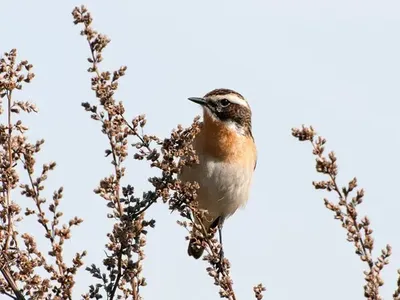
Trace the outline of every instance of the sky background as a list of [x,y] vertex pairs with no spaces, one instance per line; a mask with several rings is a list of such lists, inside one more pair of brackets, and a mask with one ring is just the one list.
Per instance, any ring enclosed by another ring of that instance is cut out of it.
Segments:
[[[322,178],[316,173],[310,144],[298,143],[291,135],[291,127],[312,124],[328,141],[327,149],[336,151],[339,165],[339,181],[343,186],[355,175],[367,194],[359,213],[369,215],[374,231],[376,256],[388,242],[394,247],[391,262],[382,273],[385,283],[381,291],[385,299],[391,298],[397,278],[396,271],[400,266],[400,201],[399,197],[400,129],[400,1],[345,0],[325,1],[274,0],[266,1],[182,1],[1,1],[0,23],[1,33],[0,52],[18,48],[20,59],[27,59],[34,65],[35,79],[16,99],[32,99],[38,106],[41,114],[24,118],[31,129],[28,136],[34,140],[44,137],[46,142],[38,159],[39,163],[55,160],[59,165],[46,184],[48,196],[62,184],[66,190],[61,208],[68,218],[77,215],[85,220],[65,247],[68,257],[84,249],[88,250],[87,264],[101,262],[107,232],[111,230],[111,223],[106,220],[106,202],[92,192],[100,179],[111,173],[111,166],[103,154],[108,142],[98,126],[80,106],[81,102],[97,103],[90,87],[90,74],[86,73],[89,50],[86,42],[79,34],[80,28],[73,26],[71,12],[75,5],[85,4],[93,14],[95,28],[113,40],[104,53],[103,69],[113,70],[122,65],[128,65],[127,75],[121,80],[117,99],[124,101],[127,117],[145,113],[148,118],[147,133],[165,137],[179,123],[187,127],[201,109],[185,99],[191,96],[201,96],[215,88],[230,88],[244,94],[253,109],[253,129],[259,153],[251,195],[247,206],[226,222],[224,229],[225,254],[231,260],[233,285],[239,299],[253,299],[252,287],[261,281],[267,288],[264,299],[363,299],[363,265],[354,253],[353,245],[346,241],[346,232],[323,205],[324,192],[314,190],[310,182]],[[145,299],[219,299],[218,290],[206,273],[206,262],[186,256],[185,230],[176,224],[177,215],[171,215],[164,204],[152,206],[147,216],[157,220],[156,228],[148,233],[144,271],[149,285],[141,291]],[[154,173],[145,162],[128,161],[127,181],[135,186],[138,195],[150,187],[146,179]],[[94,280],[82,268],[77,277],[76,300]],[[42,228],[35,222],[29,221],[19,230],[42,235]],[[45,252],[48,245],[39,240],[39,245]],[[27,199],[15,197],[23,206]]]

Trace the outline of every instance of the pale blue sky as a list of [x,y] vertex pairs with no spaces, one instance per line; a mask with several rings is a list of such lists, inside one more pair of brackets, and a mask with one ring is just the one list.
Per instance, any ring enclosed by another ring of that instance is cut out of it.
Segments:
[[[125,102],[128,117],[146,112],[148,119],[147,132],[165,137],[177,123],[188,125],[200,109],[185,99],[190,96],[200,96],[212,89],[221,87],[235,89],[249,99],[253,112],[253,124],[259,155],[251,197],[246,208],[227,221],[224,231],[225,252],[232,264],[232,275],[238,299],[252,299],[252,285],[263,282],[267,289],[264,299],[363,299],[363,265],[354,253],[353,246],[346,242],[346,233],[323,205],[324,192],[314,190],[310,182],[317,179],[310,145],[298,143],[291,136],[291,127],[310,123],[328,139],[328,148],[337,152],[341,184],[346,184],[355,174],[367,192],[361,211],[370,217],[376,241],[376,255],[387,242],[394,246],[391,262],[383,272],[385,284],[381,291],[385,299],[389,299],[395,287],[396,269],[400,267],[400,259],[398,171],[400,167],[399,106],[400,60],[400,1],[345,0],[309,1],[284,0],[256,1],[83,1],[3,1],[1,5],[1,52],[17,47],[21,58],[28,59],[35,67],[36,78],[22,95],[38,104],[40,115],[28,118],[27,122],[32,128],[30,138],[46,138],[46,143],[39,161],[57,160],[58,167],[47,183],[48,195],[61,184],[66,188],[62,207],[68,217],[77,215],[86,220],[65,247],[69,255],[86,248],[89,253],[85,263],[100,262],[110,225],[105,219],[106,209],[104,201],[92,192],[101,178],[109,173],[111,167],[103,155],[107,143],[98,126],[80,106],[83,101],[95,102],[87,69],[88,46],[72,22],[71,11],[75,5],[86,4],[93,14],[95,27],[113,40],[105,52],[104,68],[115,69],[122,65],[128,65],[127,76],[122,79],[117,97]],[[177,216],[170,214],[163,204],[153,206],[148,215],[157,219],[157,227],[149,232],[144,268],[149,286],[143,289],[144,299],[218,299],[217,289],[205,272],[206,263],[186,257],[186,232],[175,223]],[[152,173],[144,163],[130,162],[127,179],[140,193],[150,187],[146,180]],[[93,281],[83,269],[78,276],[76,299]],[[34,221],[28,229],[34,234],[41,231]]]

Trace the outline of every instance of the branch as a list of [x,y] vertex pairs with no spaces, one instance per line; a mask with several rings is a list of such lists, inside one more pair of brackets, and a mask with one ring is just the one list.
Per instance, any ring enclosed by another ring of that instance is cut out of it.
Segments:
[[372,237],[372,231],[368,217],[363,217],[360,222],[358,218],[357,206],[363,202],[364,193],[364,189],[359,189],[350,201],[349,196],[357,187],[357,179],[353,178],[346,187],[340,189],[337,180],[338,168],[337,163],[337,159],[334,152],[329,152],[328,157],[324,156],[326,140],[319,136],[317,138],[313,127],[303,127],[299,129],[292,129],[292,135],[300,141],[309,141],[312,145],[313,149],[313,153],[316,157],[316,168],[317,172],[328,176],[328,181],[323,181],[313,182],[315,189],[323,189],[329,192],[334,191],[339,199],[336,204],[324,198],[325,206],[335,213],[335,219],[340,220],[343,228],[347,230],[347,240],[355,245],[355,252],[361,260],[368,265],[368,271],[364,271],[366,283],[364,286],[364,295],[366,299],[373,300],[381,299],[379,293],[379,289],[384,283],[380,275],[384,266],[389,263],[388,259],[391,254],[391,246],[387,245],[382,251],[381,255],[374,261],[372,253],[374,245],[374,240]]

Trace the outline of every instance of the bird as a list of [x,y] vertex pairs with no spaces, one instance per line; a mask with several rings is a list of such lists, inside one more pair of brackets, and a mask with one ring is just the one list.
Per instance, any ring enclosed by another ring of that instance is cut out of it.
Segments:
[[[203,118],[199,132],[193,141],[193,147],[199,159],[199,163],[191,166],[184,166],[178,178],[183,181],[196,181],[199,185],[196,200],[200,209],[207,210],[208,214],[201,221],[194,217],[194,222],[202,222],[207,232],[218,227],[220,242],[222,246],[222,227],[226,219],[233,215],[239,208],[244,207],[249,198],[254,173],[257,163],[257,150],[252,131],[252,112],[248,101],[239,93],[233,90],[224,88],[218,88],[209,92],[202,97],[190,97],[189,100],[201,106],[203,110]],[[188,255],[198,259],[202,256],[204,249],[193,237],[189,242],[187,251]]]

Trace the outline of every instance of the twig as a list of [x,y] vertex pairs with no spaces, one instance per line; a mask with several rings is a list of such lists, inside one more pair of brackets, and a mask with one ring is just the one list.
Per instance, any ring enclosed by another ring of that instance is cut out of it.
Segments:
[[337,183],[337,159],[334,152],[330,152],[327,159],[323,154],[325,149],[324,147],[326,140],[321,137],[315,137],[315,132],[313,128],[303,126],[300,129],[292,128],[292,135],[300,141],[309,141],[312,145],[313,149],[313,153],[316,157],[316,168],[317,172],[327,175],[330,179],[326,181],[313,182],[315,189],[323,189],[329,192],[335,191],[339,199],[336,205],[325,198],[324,201],[327,208],[335,213],[335,218],[341,221],[342,225],[347,231],[347,240],[353,243],[356,249],[355,253],[359,256],[362,261],[367,263],[369,270],[364,272],[365,276],[364,297],[370,300],[380,300],[379,289],[384,283],[380,275],[381,271],[385,265],[389,263],[389,257],[391,254],[391,246],[387,245],[382,251],[381,255],[377,257],[376,261],[373,260],[372,252],[374,244],[374,240],[372,237],[372,231],[369,220],[366,216],[359,222],[358,217],[357,206],[362,203],[364,195],[364,189],[357,190],[355,197],[349,203],[348,196],[357,186],[357,179],[355,178],[350,181],[347,186],[340,189]]
[[[9,167],[7,171],[8,174],[10,174],[13,165],[12,152],[12,124],[11,116],[12,98],[12,91],[7,91],[7,98],[8,106],[7,104],[8,122],[8,147],[7,152],[8,150]],[[10,239],[13,234],[13,222],[12,218],[11,211],[9,208],[11,204],[11,191],[12,183],[8,181],[7,186],[7,210],[8,208],[7,217],[7,235],[5,243],[3,249],[3,251],[7,251],[7,250],[9,246]]]

